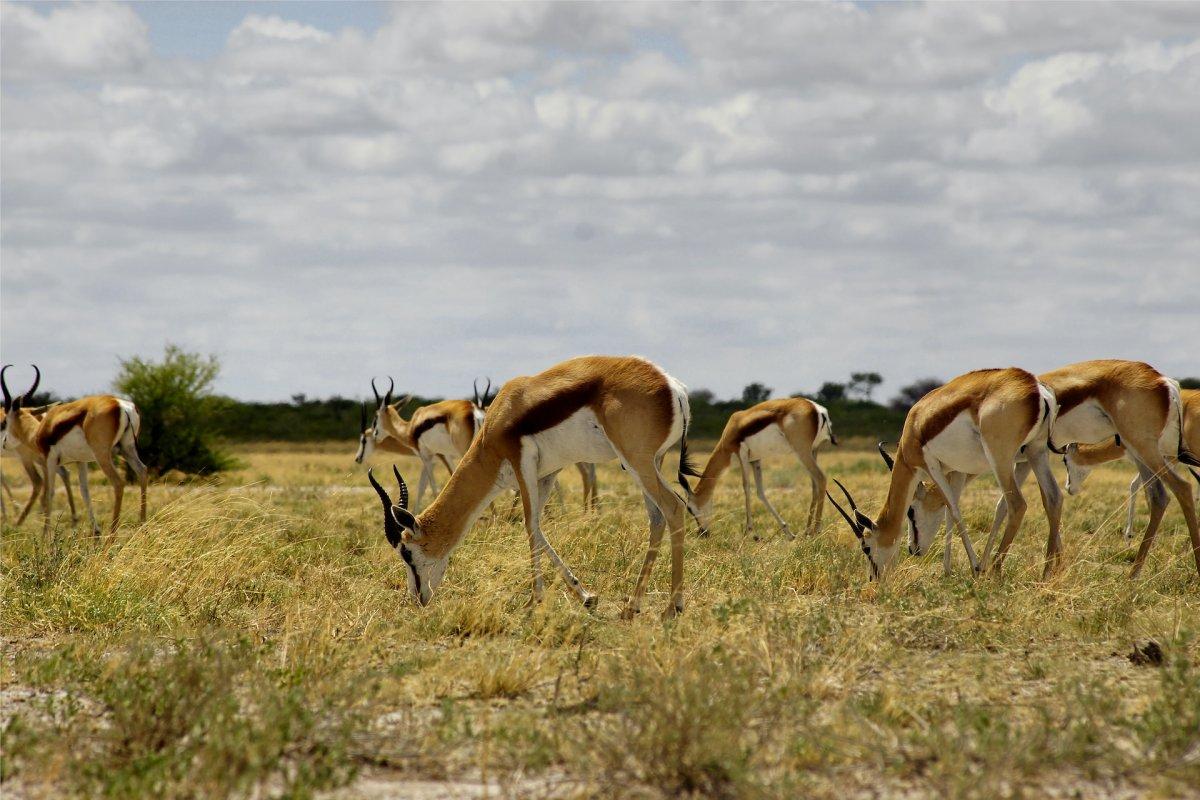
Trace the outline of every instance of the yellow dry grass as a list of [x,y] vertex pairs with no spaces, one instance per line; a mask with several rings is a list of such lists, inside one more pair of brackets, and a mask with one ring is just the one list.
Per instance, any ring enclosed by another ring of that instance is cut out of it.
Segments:
[[[1119,464],[1094,472],[1084,495],[1065,501],[1066,570],[1048,582],[1039,581],[1046,526],[1032,482],[1026,489],[1031,507],[1003,580],[972,578],[959,546],[953,576],[942,577],[940,545],[924,558],[903,557],[885,585],[868,583],[865,559],[831,508],[818,536],[785,542],[756,506],[760,543],[741,536],[742,497],[736,471],[722,483],[713,535],[699,540],[690,528],[686,551],[686,613],[672,624],[659,622],[669,577],[661,559],[642,616],[629,624],[616,618],[645,553],[646,525],[642,504],[618,468],[600,467],[601,511],[584,513],[575,475],[564,473],[562,502],[551,500],[544,529],[559,552],[602,603],[587,614],[550,578],[544,603],[529,610],[528,551],[521,522],[502,499],[455,552],[445,582],[427,609],[408,599],[402,563],[383,541],[378,503],[347,445],[268,446],[240,450],[241,469],[211,483],[152,487],[150,520],[140,528],[131,513],[108,553],[60,519],[52,540],[42,540],[40,519],[4,531],[1,619],[6,696],[29,697],[5,704],[5,786],[14,791],[132,796],[152,784],[161,796],[185,796],[200,756],[192,753],[161,774],[104,739],[102,721],[124,702],[162,704],[165,662],[124,655],[148,641],[164,652],[240,653],[237,670],[213,669],[250,696],[272,687],[303,692],[290,714],[330,715],[347,722],[343,739],[305,728],[320,747],[289,744],[250,775],[252,790],[269,794],[294,778],[301,794],[350,781],[352,774],[298,770],[297,765],[340,759],[403,790],[410,780],[471,781],[514,796],[746,797],[945,796],[1183,796],[1200,784],[1200,592],[1179,508],[1172,506],[1141,580],[1126,580],[1131,552],[1120,537],[1129,472]],[[882,499],[888,477],[876,454],[843,448],[820,457],[870,511]],[[797,464],[770,463],[766,476],[773,502],[801,530],[809,491]],[[964,511],[978,542],[991,519],[995,485],[981,479],[966,492]],[[46,723],[46,701],[66,694],[91,710],[64,728]],[[1163,666],[1136,666],[1127,657],[1135,643],[1153,639],[1165,652]],[[113,661],[152,679],[127,686],[87,664]],[[214,784],[206,771],[206,794],[246,795],[246,784]],[[110,506],[98,480],[92,490],[101,517]],[[402,470],[415,477],[416,461],[400,459]]]

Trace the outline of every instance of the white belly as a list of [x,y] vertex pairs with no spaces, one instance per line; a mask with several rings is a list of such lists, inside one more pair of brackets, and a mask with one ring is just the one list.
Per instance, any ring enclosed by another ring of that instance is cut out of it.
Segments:
[[54,447],[60,463],[89,462],[96,460],[95,454],[87,441],[81,428],[75,427],[66,434]]
[[527,438],[537,447],[539,478],[578,462],[598,463],[616,459],[616,453],[591,409],[581,409],[558,425]]
[[425,431],[421,436],[419,442],[420,451],[429,456],[442,455],[457,459],[462,457],[463,453],[459,452],[455,447],[445,424],[440,423]]
[[973,475],[983,474],[991,471],[991,466],[987,459],[979,432],[968,410],[958,414],[951,423],[924,446],[923,452],[927,460],[931,459],[942,464],[943,468]]
[[1052,440],[1056,446],[1062,447],[1072,443],[1093,444],[1112,438],[1117,432],[1109,418],[1096,400],[1087,400],[1064,414],[1059,414],[1052,429]]
[[749,461],[757,461],[764,457],[790,455],[794,452],[783,432],[777,424],[772,423],[762,430],[744,439],[742,443],[743,452]]

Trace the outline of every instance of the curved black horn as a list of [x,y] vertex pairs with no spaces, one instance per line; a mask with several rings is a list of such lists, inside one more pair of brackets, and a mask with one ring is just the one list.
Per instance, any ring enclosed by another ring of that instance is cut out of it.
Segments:
[[372,469],[368,469],[368,477],[369,481],[379,496],[384,507],[385,512],[389,512],[392,506],[391,500],[387,493],[374,477]]
[[376,378],[372,377],[371,382],[371,387],[374,394],[376,407],[380,406],[381,398],[375,385],[375,379]]
[[884,448],[884,442],[880,441],[877,446],[880,453],[889,471],[892,471],[894,467],[894,460]]
[[392,396],[394,389],[394,379],[389,375],[389,388],[385,396],[384,405],[390,405]]
[[826,493],[829,500],[841,515],[845,519],[852,529],[856,536],[861,538],[862,534],[862,530],[857,522],[842,508],[828,491]]
[[851,509],[857,512],[858,510],[857,506],[852,496],[846,488],[838,479],[834,478],[834,481],[845,495]]
[[491,393],[491,389],[492,383],[490,377],[486,377],[486,384],[483,397],[485,405],[489,403],[493,396]]
[[409,501],[409,490],[398,469],[394,463],[393,465],[393,471],[399,486],[400,492],[400,499],[399,506],[404,509],[407,509]]
[[0,370],[0,389],[3,393],[3,408],[6,413],[11,409],[12,403],[12,397],[4,379],[4,373],[11,365],[4,365]]
[[35,378],[31,386],[24,396],[23,401],[23,405],[27,406],[31,404],[35,393],[40,383],[40,370],[35,363],[31,365],[35,372]]

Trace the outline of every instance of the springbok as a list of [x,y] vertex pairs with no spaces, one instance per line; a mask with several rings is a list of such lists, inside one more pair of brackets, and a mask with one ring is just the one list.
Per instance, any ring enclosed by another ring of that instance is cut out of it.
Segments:
[[[141,496],[139,522],[145,522],[146,513],[147,471],[136,450],[136,437],[140,424],[139,414],[131,401],[108,395],[94,395],[49,407],[40,419],[28,410],[21,408],[23,397],[15,398],[3,422],[3,443],[14,437],[35,451],[45,478],[43,491],[44,533],[49,535],[55,478],[61,464],[76,463],[79,486],[94,534],[98,536],[100,531],[90,499],[87,468],[88,462],[97,462],[113,489],[114,497],[111,534],[118,528],[125,482],[113,463],[113,449],[119,446],[138,479]],[[40,382],[40,371],[34,366],[36,377],[25,397],[31,397]]]
[[598,598],[587,591],[545,538],[539,520],[557,472],[573,462],[597,463],[617,458],[643,494],[650,522],[649,546],[635,588],[621,616],[628,619],[637,613],[666,525],[671,529],[672,572],[671,595],[663,617],[672,617],[683,610],[683,562],[684,512],[690,503],[673,492],[661,472],[664,454],[678,442],[682,454],[677,478],[689,496],[685,475],[696,475],[688,460],[686,435],[691,413],[685,386],[652,363],[639,357],[586,356],[565,361],[535,376],[514,378],[502,387],[489,411],[484,429],[462,459],[445,488],[425,511],[415,515],[408,508],[408,490],[398,470],[394,470],[401,494],[396,505],[369,471],[368,477],[383,503],[385,536],[406,563],[409,593],[424,606],[443,579],[450,555],[497,493],[515,486],[520,493],[531,554],[533,603],[543,596],[540,556],[545,553],[584,606],[593,609]]
[[788,539],[794,539],[792,531],[767,498],[762,477],[761,458],[769,456],[796,455],[810,477],[812,495],[806,526],[807,534],[813,534],[820,525],[826,490],[826,477],[816,462],[817,447],[826,442],[836,443],[827,409],[805,397],[766,401],[731,415],[696,487],[694,501],[698,510],[698,520],[703,531],[711,530],[713,497],[719,480],[735,457],[740,464],[745,503],[745,534],[753,534],[751,504],[750,473],[753,472],[758,497],[777,522]]
[[416,500],[418,507],[428,485],[436,496],[439,492],[434,472],[435,458],[442,462],[451,474],[454,470],[451,459],[456,461],[463,456],[473,440],[482,422],[483,410],[469,400],[445,400],[417,408],[408,420],[402,419],[399,409],[409,401],[409,395],[393,406],[394,379],[389,378],[389,388],[381,398],[372,378],[372,389],[375,395],[377,407],[371,426],[360,440],[360,449],[355,461],[361,464],[375,446],[385,449],[403,448],[420,458],[422,465]]
[[[19,527],[27,517],[40,494],[43,482],[38,466],[40,459],[34,449],[14,435],[4,439],[3,452],[15,455],[25,471],[31,485],[31,494],[14,524]],[[5,419],[12,410],[14,400],[10,393],[3,374],[12,365],[4,365],[0,370],[0,389],[3,395],[3,414],[0,419]],[[63,481],[73,525],[77,520],[77,512],[68,474],[64,467],[59,466],[59,476]],[[34,393],[29,392],[21,398],[21,405],[39,421],[49,406],[30,408]],[[12,502],[16,502],[10,487],[4,480],[3,490]],[[4,512],[7,519],[7,506]]]
[[[1200,574],[1200,532],[1190,483],[1172,469],[1171,460],[1200,468],[1200,459],[1184,445],[1182,404],[1178,384],[1145,363],[1121,360],[1093,360],[1069,365],[1038,376],[1038,380],[1055,394],[1059,408],[1048,447],[1057,454],[1067,456],[1069,444],[1115,443],[1118,436],[1127,455],[1136,465],[1150,505],[1150,519],[1129,578],[1139,577],[1169,501],[1163,482],[1168,485],[1182,507],[1197,568]],[[1002,497],[985,553],[985,560],[1007,507]],[[927,502],[934,508],[940,499],[933,493]],[[1018,484],[1025,478],[1026,470],[1018,469]]]
[[[1067,471],[1066,490],[1069,495],[1078,495],[1082,490],[1084,481],[1095,466],[1123,458],[1128,458],[1132,461],[1118,434],[1112,441],[1098,444],[1068,444],[1063,458]],[[1183,388],[1180,392],[1182,419],[1182,450],[1194,454],[1200,454],[1200,390]],[[1123,532],[1126,542],[1132,541],[1138,490],[1145,485],[1140,472],[1132,480],[1129,487],[1126,524]],[[1188,467],[1189,471],[1200,484],[1200,471],[1193,467]],[[1178,454],[1166,454],[1168,461],[1178,461]],[[1150,493],[1150,486],[1145,489]]]
[[[1036,475],[1050,525],[1047,549],[1046,574],[1054,569],[1061,555],[1060,524],[1062,497],[1049,465],[1048,447],[1049,433],[1058,408],[1053,394],[1031,374],[1018,368],[976,370],[960,376],[926,395],[908,411],[895,460],[890,460],[891,480],[885,504],[875,520],[862,513],[845,487],[835,480],[847,498],[854,517],[829,497],[856,535],[869,562],[872,578],[880,578],[895,559],[904,518],[912,519],[912,503],[926,492],[921,480],[928,477],[941,492],[975,573],[988,565],[986,550],[982,564],[977,558],[959,511],[958,494],[947,475],[955,472],[969,477],[990,471],[995,475],[1011,511],[993,570],[998,571],[1028,507],[1015,476],[1016,463],[1022,452]],[[914,536],[909,552],[921,554],[929,543]],[[948,531],[943,567],[947,575],[950,570],[951,538]]]

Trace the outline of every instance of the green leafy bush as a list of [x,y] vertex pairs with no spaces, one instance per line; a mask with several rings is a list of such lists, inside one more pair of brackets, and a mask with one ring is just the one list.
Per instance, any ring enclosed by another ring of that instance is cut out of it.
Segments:
[[142,460],[158,474],[174,469],[193,474],[213,473],[230,467],[233,461],[213,445],[212,417],[215,409],[212,386],[219,372],[219,363],[216,357],[189,353],[174,345],[167,345],[161,363],[135,357],[122,361],[114,386],[116,391],[129,397],[137,405],[141,418],[138,447]]

